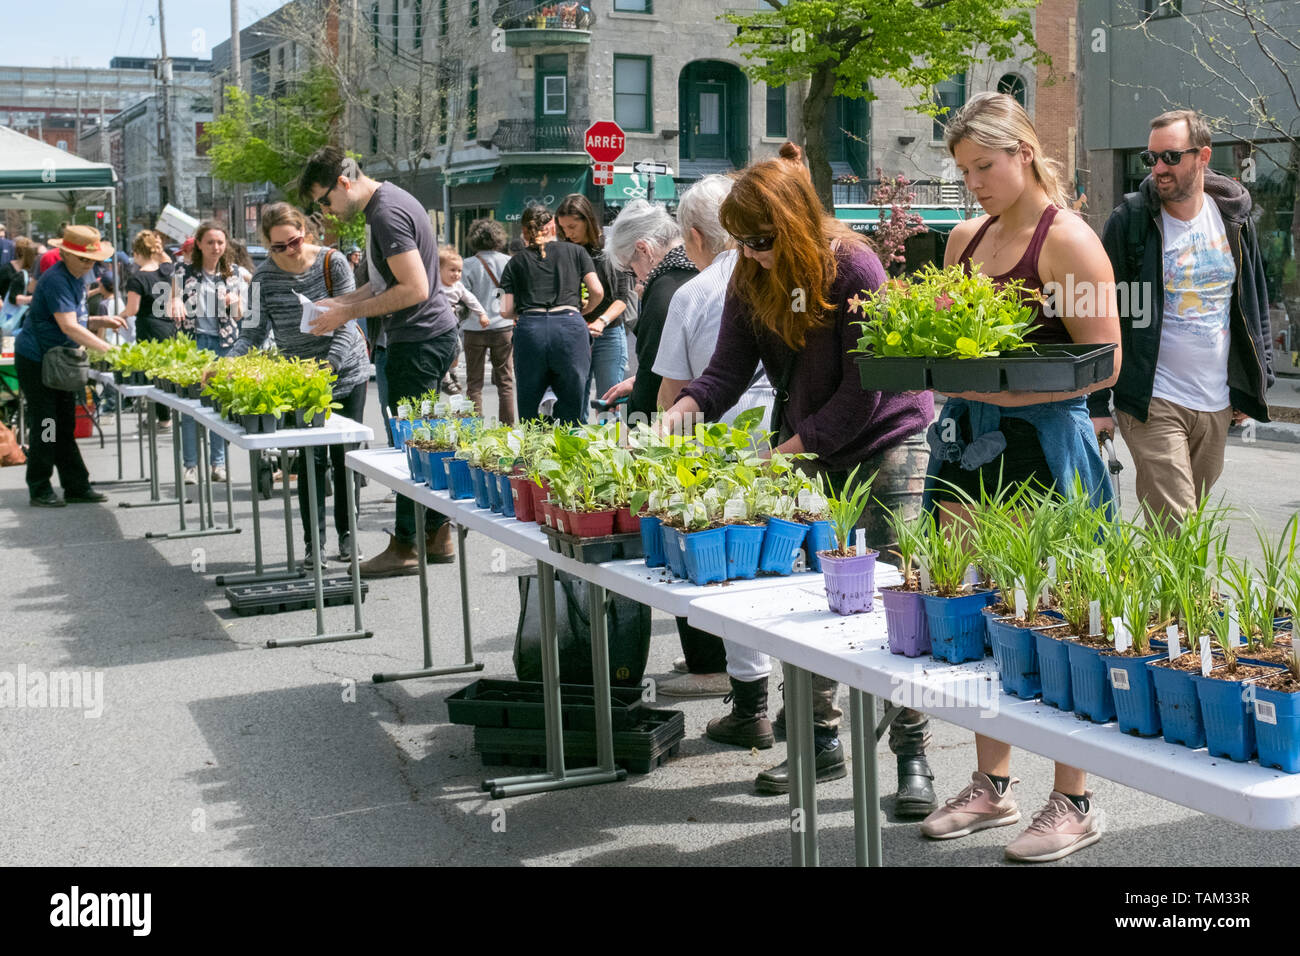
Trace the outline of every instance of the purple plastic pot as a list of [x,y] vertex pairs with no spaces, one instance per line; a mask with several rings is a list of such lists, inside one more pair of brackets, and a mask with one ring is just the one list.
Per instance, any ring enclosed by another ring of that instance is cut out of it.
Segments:
[[919,592],[906,591],[887,586],[880,591],[886,615],[889,648],[892,653],[910,657],[917,657],[930,652],[931,648],[927,617]]
[[846,557],[835,557],[828,551],[821,551],[816,554],[820,560],[830,609],[838,614],[846,615],[871,611],[873,604],[875,564],[878,552],[870,551],[865,554]]

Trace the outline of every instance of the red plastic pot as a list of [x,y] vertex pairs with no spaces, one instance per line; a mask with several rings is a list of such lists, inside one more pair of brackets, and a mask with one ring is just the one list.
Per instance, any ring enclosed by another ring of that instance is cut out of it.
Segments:
[[532,494],[535,519],[539,525],[547,523],[544,516],[543,506],[546,502],[546,495],[543,489],[534,482],[528,480],[527,485],[529,492]]
[[530,488],[536,486],[524,475],[512,475],[509,480],[516,519],[520,521],[534,521],[536,517],[534,497]]
[[554,528],[554,522],[552,512],[552,506],[550,502],[543,500],[537,510],[537,520],[539,524],[543,524],[550,527]]
[[640,533],[640,518],[632,515],[630,507],[626,506],[615,510],[614,527],[614,533]]
[[567,514],[566,527],[567,531],[580,537],[601,537],[613,534],[614,530],[616,512],[612,510],[585,513],[571,512]]

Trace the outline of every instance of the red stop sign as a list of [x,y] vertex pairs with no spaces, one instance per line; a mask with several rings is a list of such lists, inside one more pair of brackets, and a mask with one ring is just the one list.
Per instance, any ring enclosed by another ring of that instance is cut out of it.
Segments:
[[625,146],[625,134],[616,122],[608,121],[599,121],[591,125],[586,131],[584,139],[585,150],[595,162],[612,163],[623,153]]

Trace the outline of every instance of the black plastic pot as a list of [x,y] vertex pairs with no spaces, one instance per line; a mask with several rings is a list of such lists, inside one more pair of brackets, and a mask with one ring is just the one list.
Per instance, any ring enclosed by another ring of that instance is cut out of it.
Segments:
[[248,434],[256,434],[261,433],[262,429],[261,424],[262,416],[244,414],[239,416],[239,422]]
[[273,414],[265,414],[257,416],[260,420],[261,425],[259,429],[261,433],[275,433],[277,426],[277,416]]
[[194,383],[183,387],[184,393],[184,397],[190,400],[202,400],[202,383]]

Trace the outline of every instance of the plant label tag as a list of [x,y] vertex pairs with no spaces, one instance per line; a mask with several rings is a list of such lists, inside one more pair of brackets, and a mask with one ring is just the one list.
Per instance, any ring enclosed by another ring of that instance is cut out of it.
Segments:
[[800,510],[810,512],[813,510],[814,496],[813,492],[805,489],[799,492],[797,505]]
[[435,418],[446,418],[448,415],[448,404],[444,401],[439,401],[434,404],[433,414]]
[[1056,556],[1049,556],[1047,560],[1047,579],[1049,583],[1055,583],[1056,579],[1057,565]]
[[865,529],[858,528],[855,532],[855,553],[859,556],[863,556],[867,554],[867,548],[865,538]]
[[732,498],[727,500],[724,506],[723,513],[724,521],[742,520],[748,517],[746,505],[743,498]]
[[397,417],[402,420],[409,419],[412,409],[410,405],[399,405],[397,409]]
[[810,499],[809,504],[808,511],[815,515],[823,515],[827,508],[827,503],[825,498],[818,494],[813,493]]
[[1101,631],[1101,621],[1100,600],[1094,600],[1090,602],[1089,611],[1089,635],[1098,635]]
[[1212,654],[1209,641],[1207,636],[1202,636],[1199,644],[1201,660],[1201,672],[1203,677],[1209,677],[1212,666]]
[[1179,633],[1177,625],[1169,625],[1166,629],[1168,644],[1168,659],[1173,660],[1181,655],[1182,652],[1180,646]]
[[[978,585],[979,581],[979,569],[973,564],[967,568],[966,574],[964,579],[964,583],[972,588]],[[864,533],[860,531],[859,534]]]
[[1276,725],[1277,721],[1275,704],[1270,701],[1266,701],[1256,698],[1254,702],[1254,710],[1257,720],[1261,723]]
[[565,529],[564,524],[562,519],[556,519],[556,525],[557,529],[561,534],[565,533]]
[[930,591],[932,587],[930,576],[928,569],[924,564],[919,564],[919,570],[920,586],[922,591]]
[[1015,614],[1018,619],[1024,619],[1027,613],[1028,608],[1026,595],[1022,588],[1015,588],[1013,594],[1014,606]]
[[1239,646],[1241,642],[1240,637],[1240,625],[1236,610],[1235,604],[1231,599],[1227,599],[1226,604],[1225,612],[1228,618],[1228,633],[1229,645],[1233,647]]
[[1115,667],[1109,669],[1110,680],[1112,687],[1116,690],[1129,690],[1130,688],[1127,671],[1122,668]]
[[430,400],[421,400],[421,416],[427,418],[432,414],[433,404]]
[[1130,647],[1128,630],[1124,623],[1120,617],[1113,617],[1111,622],[1114,632],[1114,647],[1116,651],[1121,653],[1125,651]]

